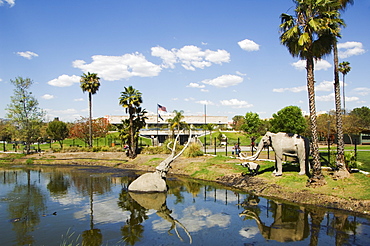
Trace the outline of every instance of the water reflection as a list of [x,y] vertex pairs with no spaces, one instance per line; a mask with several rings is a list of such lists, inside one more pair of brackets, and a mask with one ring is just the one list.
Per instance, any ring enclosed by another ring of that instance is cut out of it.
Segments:
[[240,214],[240,216],[244,216],[245,219],[254,219],[258,226],[260,232],[265,239],[270,240],[274,240],[280,242],[284,242],[301,241],[308,237],[309,233],[308,213],[304,207],[299,207],[291,205],[279,203],[273,201],[269,201],[270,209],[269,209],[272,213],[273,221],[270,225],[266,225],[259,216],[260,210],[255,204],[249,207]]
[[174,235],[170,232],[175,229],[175,232],[180,241],[184,241],[179,232],[176,225],[178,225],[184,230],[186,234],[189,238],[189,242],[192,243],[192,239],[190,233],[182,223],[175,219],[171,215],[172,211],[167,207],[166,202],[167,195],[164,193],[151,193],[147,194],[141,193],[135,193],[129,192],[130,197],[135,201],[142,207],[148,210],[153,209],[157,211],[156,214],[171,224],[171,226],[167,233],[170,235]]
[[299,245],[370,245],[370,223],[368,219],[337,211],[328,211],[322,208],[303,207],[279,202],[252,195],[229,190],[218,184],[181,178],[166,180],[170,190],[166,193],[145,194],[129,193],[126,188],[136,177],[131,173],[105,168],[60,167],[46,168],[18,168],[0,171],[0,217],[1,245],[169,245],[188,244],[197,245],[258,245],[266,243],[277,244],[284,242]]

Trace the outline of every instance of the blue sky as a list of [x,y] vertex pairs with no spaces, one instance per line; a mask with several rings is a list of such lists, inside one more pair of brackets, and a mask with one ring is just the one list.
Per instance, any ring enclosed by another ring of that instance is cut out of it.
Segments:
[[[39,106],[47,112],[46,120],[51,120],[55,117],[71,122],[78,118],[88,116],[88,95],[83,93],[79,86],[79,78],[83,73],[94,72],[101,78],[101,86],[97,94],[93,96],[93,117],[102,117],[106,115],[125,115],[125,110],[117,103],[123,88],[131,85],[143,93],[143,106],[149,113],[155,113],[157,103],[166,107],[168,111],[183,110],[186,115],[204,115],[204,104],[207,104],[207,115],[227,115],[230,120],[236,115],[244,115],[248,112],[256,112],[263,118],[270,118],[272,114],[287,106],[294,105],[308,113],[308,103],[304,62],[292,57],[279,41],[280,13],[293,14],[294,6],[292,0],[211,0],[138,0],[134,1],[122,0],[52,0],[0,0],[0,118],[4,118],[14,88],[9,81],[19,76],[32,79],[35,83],[30,89],[39,102]],[[370,107],[370,77],[368,72],[370,64],[370,17],[370,0],[361,0],[350,6],[342,16],[347,25],[339,42],[340,61],[349,61],[352,69],[345,79],[346,109],[351,109],[364,106]],[[334,109],[332,56],[330,55],[317,63],[315,73],[317,111],[328,111]]]

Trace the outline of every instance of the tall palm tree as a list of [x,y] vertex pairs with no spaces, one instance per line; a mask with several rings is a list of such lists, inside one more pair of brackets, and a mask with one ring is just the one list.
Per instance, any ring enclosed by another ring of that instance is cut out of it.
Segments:
[[[338,60],[337,37],[335,38],[333,45],[334,69],[334,84],[335,100],[336,114],[337,140],[337,150],[336,163],[337,169],[336,176],[340,178],[344,178],[349,176],[349,173],[345,166],[344,149],[343,127],[342,114],[341,100],[340,95],[340,86],[339,77],[338,70],[339,72]],[[353,4],[354,0],[337,0],[338,4],[335,9],[339,15],[339,11],[344,11],[348,4]],[[333,27],[337,29],[338,33],[339,33],[341,26],[344,26],[344,22],[340,23],[334,23]],[[341,35],[337,35],[338,38]],[[343,89],[344,94],[344,88]]]
[[100,85],[100,79],[96,73],[92,73],[88,72],[87,74],[84,73],[81,77],[80,82],[80,86],[83,92],[88,92],[89,102],[89,147],[92,147],[92,95],[96,94],[99,89]]
[[128,87],[124,87],[125,91],[121,92],[121,95],[119,99],[119,105],[120,105],[126,109],[126,113],[130,114],[129,115],[129,157],[133,159],[137,156],[136,147],[136,142],[135,133],[136,135],[135,127],[134,123],[136,114],[142,111],[140,106],[143,101],[142,98],[142,93],[136,89],[135,89],[131,86]]
[[310,179],[310,184],[315,186],[326,184],[321,171],[321,165],[319,157],[315,99],[314,78],[314,60],[317,60],[330,53],[338,30],[333,26],[336,22],[340,23],[336,9],[338,4],[336,1],[324,0],[292,0],[295,4],[295,16],[284,14],[281,15],[281,23],[280,27],[281,31],[280,39],[281,43],[287,47],[290,54],[294,57],[298,57],[302,59],[306,59],[307,85],[309,102],[312,142],[313,168],[312,175]]
[[346,111],[345,108],[345,93],[344,89],[345,83],[345,77],[351,70],[350,63],[346,61],[342,62],[339,65],[338,71],[342,73],[343,79],[343,107],[344,115]]

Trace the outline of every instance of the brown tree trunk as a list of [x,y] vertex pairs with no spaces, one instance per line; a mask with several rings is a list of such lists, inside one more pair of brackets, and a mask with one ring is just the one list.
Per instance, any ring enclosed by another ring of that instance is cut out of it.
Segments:
[[136,158],[137,154],[136,153],[135,133],[133,118],[133,109],[129,109],[129,113],[130,129],[129,153],[129,157],[133,159]]
[[349,173],[345,166],[344,151],[343,127],[342,118],[341,102],[340,87],[339,77],[338,70],[338,57],[337,44],[335,43],[333,49],[334,47],[334,82],[335,100],[336,114],[336,118],[337,136],[338,136],[336,163],[337,169],[335,175],[338,178],[344,178],[349,177]]
[[89,146],[91,149],[92,145],[92,94],[93,93],[89,92]]
[[317,121],[315,101],[314,70],[314,64],[313,57],[309,57],[306,62],[307,78],[307,85],[309,101],[309,106],[311,126],[311,143],[313,160],[312,175],[308,183],[309,186],[321,186],[327,184],[321,171],[321,165],[319,155],[318,143],[317,126]]

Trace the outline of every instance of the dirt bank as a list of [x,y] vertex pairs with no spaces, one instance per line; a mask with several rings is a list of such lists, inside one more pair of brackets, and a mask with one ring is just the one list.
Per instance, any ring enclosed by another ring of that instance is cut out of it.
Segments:
[[[255,176],[243,175],[240,173],[235,174],[235,170],[222,169],[223,176],[212,180],[238,189],[253,193],[257,195],[272,198],[279,199],[290,202],[308,205],[319,206],[335,209],[339,209],[359,213],[370,218],[370,200],[366,200],[346,199],[330,195],[314,193],[308,190],[300,190],[298,189],[293,192],[288,192],[282,187],[272,182],[266,182],[266,180]],[[164,159],[168,155],[139,155],[136,159],[131,160],[126,157],[125,153],[119,152],[76,152],[74,153],[49,153],[35,154],[12,160],[12,163],[17,164],[33,163],[36,164],[64,164],[83,165],[106,166],[127,169],[150,171],[154,171],[159,162]],[[202,164],[212,157],[204,156],[201,157],[188,159],[188,158],[179,157],[176,161],[172,163],[170,173],[181,175],[191,175],[194,170],[190,170],[187,168],[190,162]],[[0,159],[3,159],[8,155],[4,154],[0,154]]]

